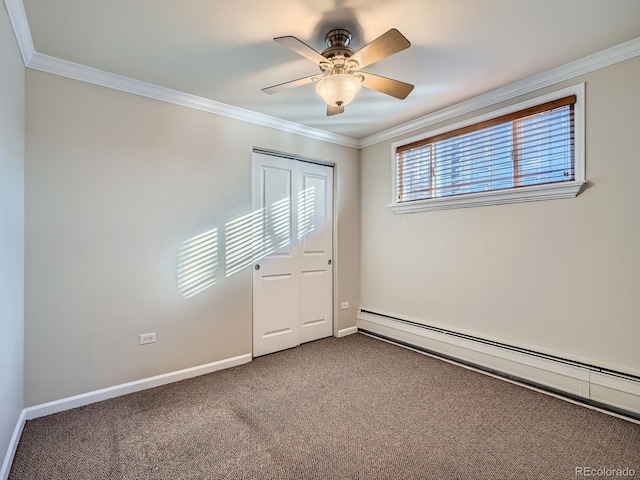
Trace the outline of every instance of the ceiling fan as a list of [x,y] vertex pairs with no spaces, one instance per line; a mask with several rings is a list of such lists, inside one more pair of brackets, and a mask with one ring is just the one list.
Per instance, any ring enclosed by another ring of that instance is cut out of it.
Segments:
[[327,116],[343,113],[345,105],[351,102],[362,86],[404,100],[413,89],[413,85],[362,71],[360,69],[410,47],[410,42],[396,29],[391,29],[361,49],[356,52],[350,47],[352,36],[350,32],[344,29],[333,29],[325,37],[327,48],[320,53],[297,38],[292,36],[277,37],[273,40],[318,64],[322,73],[287,82],[262,89],[264,93],[273,94],[288,89],[316,82],[316,92],[327,102]]

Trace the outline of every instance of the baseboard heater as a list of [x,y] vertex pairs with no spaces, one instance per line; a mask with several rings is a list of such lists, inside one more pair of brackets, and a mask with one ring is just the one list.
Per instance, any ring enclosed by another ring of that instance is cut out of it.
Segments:
[[422,323],[390,314],[361,309],[358,315],[358,331],[408,347],[557,395],[631,419],[640,421],[640,376],[630,374],[499,342]]

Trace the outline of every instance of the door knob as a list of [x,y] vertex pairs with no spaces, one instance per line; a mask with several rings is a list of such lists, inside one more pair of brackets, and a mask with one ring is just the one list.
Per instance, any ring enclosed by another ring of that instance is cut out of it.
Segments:
[[332,264],[332,260],[330,258],[328,261],[328,265],[331,265]]
[[255,271],[260,270],[260,265],[258,264],[257,263],[254,267],[254,269],[257,270]]

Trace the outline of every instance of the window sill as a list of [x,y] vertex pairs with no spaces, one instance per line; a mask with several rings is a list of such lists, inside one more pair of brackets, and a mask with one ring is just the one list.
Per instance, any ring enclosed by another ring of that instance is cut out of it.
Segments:
[[434,198],[400,203],[394,203],[387,205],[396,213],[410,213],[439,210],[514,203],[576,197],[585,181],[572,181],[562,183],[541,185],[467,194],[445,197]]

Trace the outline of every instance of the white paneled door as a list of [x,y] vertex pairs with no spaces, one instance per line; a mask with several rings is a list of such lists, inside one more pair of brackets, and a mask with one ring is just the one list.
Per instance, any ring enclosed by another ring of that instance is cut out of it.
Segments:
[[330,336],[332,329],[333,194],[333,171],[331,167],[254,152],[252,166],[252,193],[254,262],[253,268],[253,357],[297,346],[302,343]]

